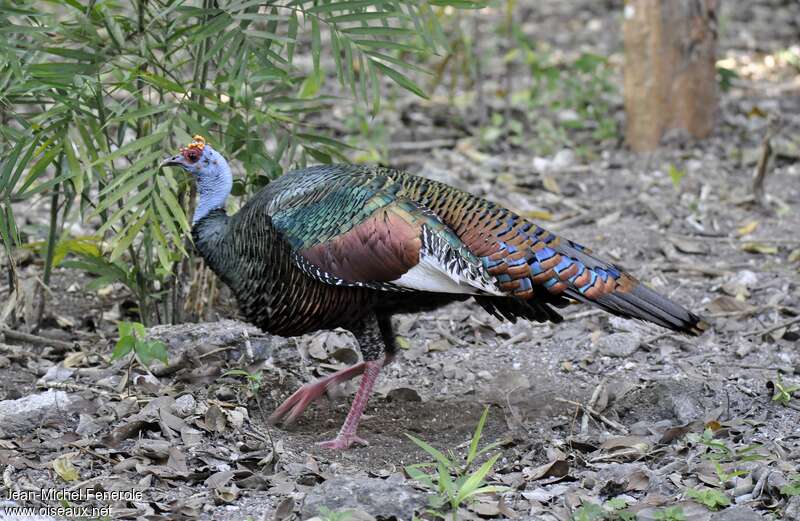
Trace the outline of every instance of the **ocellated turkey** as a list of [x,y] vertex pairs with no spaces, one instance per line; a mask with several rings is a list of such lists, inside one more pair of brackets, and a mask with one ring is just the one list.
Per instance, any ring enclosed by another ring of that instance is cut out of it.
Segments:
[[341,326],[353,332],[359,344],[364,361],[301,388],[272,413],[271,420],[291,422],[330,386],[363,374],[360,387],[338,437],[321,445],[339,450],[364,441],[356,435],[357,426],[382,366],[394,356],[396,348],[391,320],[392,314],[429,311],[448,303],[472,298],[490,313],[502,319],[560,322],[563,317],[555,310],[575,301],[587,303],[619,316],[643,320],[690,335],[700,334],[708,326],[701,318],[644,285],[628,273],[576,243],[556,235],[501,206],[442,183],[388,168],[346,165],[318,166],[286,173],[260,191],[232,216],[223,209],[232,186],[232,174],[227,161],[198,135],[193,142],[162,164],[180,166],[195,177],[199,199],[193,218],[193,243],[213,271],[232,289],[246,318],[266,332],[289,337]]

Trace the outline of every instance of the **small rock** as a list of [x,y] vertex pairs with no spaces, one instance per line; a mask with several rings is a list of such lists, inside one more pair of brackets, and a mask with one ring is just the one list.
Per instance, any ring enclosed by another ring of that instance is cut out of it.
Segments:
[[622,358],[632,355],[638,349],[641,344],[641,338],[638,334],[630,333],[614,333],[601,338],[597,341],[596,346],[599,353],[606,356]]
[[712,514],[710,521],[763,521],[763,517],[755,511],[747,507],[741,506],[735,506]]
[[774,491],[778,491],[785,486],[790,484],[790,482],[782,472],[778,471],[770,472],[767,478],[767,486]]
[[733,278],[733,283],[740,284],[748,288],[755,287],[758,283],[758,276],[755,272],[748,270],[740,270],[735,274]]
[[215,395],[219,400],[228,401],[233,400],[236,396],[233,390],[229,387],[225,386],[221,386],[220,388],[216,390]]
[[421,397],[417,391],[411,388],[403,387],[399,387],[390,390],[386,395],[387,401],[421,402],[422,401]]
[[31,395],[15,400],[8,400],[0,401],[0,437],[4,438],[11,437],[31,431],[49,421],[56,421],[63,418],[65,412],[69,413],[77,410],[84,401],[76,396],[67,394],[63,391],[50,390],[46,392]]
[[786,521],[800,521],[800,496],[793,496],[788,500],[784,514],[783,519]]
[[84,437],[89,437],[99,432],[108,426],[108,423],[99,421],[94,416],[86,414],[80,414],[79,424],[76,429],[76,433]]
[[685,424],[695,420],[701,417],[703,410],[695,397],[689,394],[679,394],[675,393],[664,397],[664,401],[670,404],[673,413],[680,423]]
[[544,172],[549,171],[551,161],[546,158],[540,157],[533,157],[533,169],[538,172]]
[[575,162],[575,153],[570,149],[560,149],[555,155],[552,160],[551,167],[555,170],[559,169],[563,169],[572,166]]
[[348,347],[343,347],[345,348],[340,348],[330,354],[330,358],[340,362],[349,365],[353,365],[359,362],[359,356],[357,352],[353,349]]
[[739,358],[743,358],[749,354],[753,350],[754,346],[751,342],[744,342],[736,349],[736,354]]
[[362,510],[380,519],[394,518],[401,519],[410,519],[416,509],[424,508],[426,502],[424,494],[407,485],[375,478],[365,478],[335,477],[315,487],[308,492],[302,508],[301,517],[305,519],[318,515],[321,508],[325,507],[331,511],[352,510]]
[[541,173],[550,173],[565,169],[575,164],[575,153],[569,149],[561,149],[552,158],[534,157],[533,160],[533,169]]
[[196,401],[191,394],[185,394],[180,396],[169,406],[172,413],[181,418],[184,418],[193,413],[196,406]]
[[581,119],[579,114],[575,110],[571,109],[566,109],[558,112],[557,116],[560,122],[571,122],[578,121]]
[[132,379],[133,384],[139,389],[145,392],[154,394],[158,393],[159,389],[161,388],[161,384],[157,377],[149,373],[141,374],[135,375]]
[[233,428],[238,429],[242,427],[246,419],[249,420],[249,417],[247,409],[243,407],[238,407],[234,409],[223,409],[223,412],[227,418],[229,423]]
[[131,452],[133,455],[142,456],[155,459],[166,459],[169,455],[169,450],[171,446],[171,443],[165,440],[151,439],[140,439],[133,448]]
[[60,383],[65,381],[73,375],[75,371],[74,369],[64,367],[62,363],[59,363],[49,368],[45,374],[36,382],[40,384],[47,383]]

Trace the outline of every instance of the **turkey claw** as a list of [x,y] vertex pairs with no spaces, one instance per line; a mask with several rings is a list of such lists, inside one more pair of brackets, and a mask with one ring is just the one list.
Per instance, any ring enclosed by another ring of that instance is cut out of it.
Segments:
[[283,402],[270,416],[268,420],[270,424],[274,425],[282,422],[283,424],[288,426],[303,414],[308,405],[323,395],[326,389],[324,384],[316,383],[304,385]]
[[362,446],[369,446],[369,442],[362,438],[354,434],[350,435],[339,435],[331,440],[316,443],[317,447],[333,450],[348,450],[354,443]]

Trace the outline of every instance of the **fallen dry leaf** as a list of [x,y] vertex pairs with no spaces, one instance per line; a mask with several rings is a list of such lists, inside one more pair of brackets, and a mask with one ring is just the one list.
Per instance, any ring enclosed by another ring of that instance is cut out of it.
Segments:
[[633,448],[645,453],[650,448],[650,442],[648,438],[643,436],[621,436],[610,438],[601,444],[599,448],[610,451],[622,448]]
[[779,250],[776,246],[773,246],[757,242],[747,242],[741,245],[741,249],[746,252],[750,253],[769,254],[777,254]]
[[665,430],[658,442],[660,444],[669,444],[674,440],[682,437],[689,432],[696,429],[700,426],[700,422],[691,422],[682,426],[672,427]]
[[674,237],[669,240],[675,247],[679,251],[686,254],[698,254],[696,255],[707,254],[709,251],[709,246],[702,242],[678,237]]
[[553,193],[560,194],[561,192],[560,188],[555,178],[548,175],[542,176],[542,182],[545,189]]
[[648,489],[650,483],[650,479],[648,475],[641,470],[637,470],[630,474],[627,480],[627,484],[626,491],[643,491]]
[[740,236],[748,235],[749,234],[756,230],[760,223],[756,220],[749,222],[741,227],[737,228],[736,233]]
[[287,497],[282,500],[277,507],[273,516],[273,521],[283,521],[288,518],[293,514],[295,506],[295,502],[293,498]]
[[530,210],[528,211],[522,212],[522,215],[528,219],[544,221],[553,221],[553,215],[551,212],[544,210]]
[[209,431],[223,433],[226,429],[226,416],[220,407],[214,404],[207,409],[204,419],[205,428]]
[[57,457],[52,463],[53,468],[60,478],[66,482],[77,481],[80,477],[77,468],[72,464],[71,459],[68,455]]
[[225,503],[231,503],[235,501],[239,496],[240,491],[236,484],[232,484],[227,487],[214,488],[214,494],[215,498]]
[[561,477],[566,476],[569,471],[569,464],[564,460],[555,460],[538,467],[523,469],[523,473],[528,481],[533,481],[549,477]]

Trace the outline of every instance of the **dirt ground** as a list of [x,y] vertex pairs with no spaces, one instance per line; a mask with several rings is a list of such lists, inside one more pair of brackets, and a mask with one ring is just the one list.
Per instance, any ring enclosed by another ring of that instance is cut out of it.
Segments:
[[[265,418],[301,384],[353,362],[358,356],[352,336],[337,330],[295,339],[272,338],[220,311],[221,322],[154,327],[149,333],[169,346],[170,365],[153,365],[153,375],[109,359],[126,296],[116,288],[86,292],[87,277],[72,270],[55,271],[48,325],[37,335],[61,341],[54,346],[6,335],[0,355],[0,418],[15,418],[2,404],[36,393],[52,392],[60,406],[24,428],[0,421],[0,459],[6,491],[72,490],[135,491],[134,497],[111,502],[112,511],[67,517],[126,519],[303,519],[317,514],[328,519],[411,518],[412,509],[424,516],[427,491],[404,472],[404,466],[432,460],[405,433],[462,457],[485,406],[490,407],[481,445],[498,442],[500,457],[487,480],[509,490],[485,496],[459,510],[459,519],[659,519],[800,519],[800,403],[790,388],[800,381],[800,64],[783,63],[774,56],[800,42],[800,6],[792,1],[722,2],[720,55],[739,72],[731,89],[721,94],[719,125],[713,137],[701,142],[674,141],[653,154],[635,155],[616,142],[583,157],[564,147],[549,156],[511,146],[481,147],[478,141],[432,121],[440,112],[469,121],[469,107],[451,107],[443,89],[428,102],[404,96],[375,123],[392,130],[389,149],[392,164],[459,186],[538,219],[542,225],[594,249],[685,306],[707,317],[713,327],[701,337],[691,338],[575,305],[567,308],[563,324],[500,323],[472,303],[454,304],[429,315],[395,317],[403,352],[384,372],[359,432],[371,446],[334,454],[314,445],[335,435],[347,412],[355,382],[332,391],[331,400],[316,402],[292,428],[270,427]],[[588,50],[621,62],[620,2],[545,2],[526,13],[526,33],[568,55]],[[776,127],[763,207],[752,200],[751,181],[764,137]],[[42,268],[37,260],[21,251],[23,282],[34,286]],[[364,493],[344,500],[333,491],[348,485]],[[0,519],[14,519],[11,500],[0,503]],[[34,206],[27,215],[31,230],[43,218]],[[708,491],[722,492],[730,504],[714,504]],[[488,91],[503,74],[489,68]],[[427,148],[446,134],[453,146]],[[488,109],[502,111],[504,100],[491,98]],[[621,97],[614,103],[615,117],[622,122]],[[104,503],[78,498],[74,506]],[[677,182],[669,171],[686,173]],[[245,379],[237,368],[259,377]],[[73,469],[78,479],[63,481]]]

